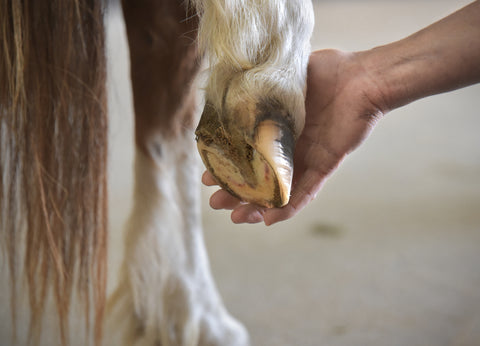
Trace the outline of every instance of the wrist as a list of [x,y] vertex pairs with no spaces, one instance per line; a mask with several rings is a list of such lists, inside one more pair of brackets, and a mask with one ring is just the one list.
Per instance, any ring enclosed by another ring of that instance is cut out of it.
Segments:
[[375,48],[370,50],[352,53],[352,61],[354,65],[358,66],[357,71],[357,78],[361,80],[364,87],[363,91],[372,104],[376,106],[378,110],[385,114],[394,109],[398,92],[391,87],[390,78],[387,73],[386,61],[383,57],[383,53],[378,51],[379,48]]
[[408,80],[409,76],[414,75],[415,64],[409,59],[396,52],[401,53],[402,47],[396,47],[396,43],[390,45],[377,47],[369,50],[356,53],[358,61],[363,67],[365,75],[371,80],[370,84],[372,89],[369,93],[374,101],[380,106],[382,111],[386,113],[390,111],[412,102],[415,98],[413,89],[409,87],[411,83]]

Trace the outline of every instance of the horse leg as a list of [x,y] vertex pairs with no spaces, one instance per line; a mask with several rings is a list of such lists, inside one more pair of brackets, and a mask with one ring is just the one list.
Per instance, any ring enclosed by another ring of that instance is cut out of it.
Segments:
[[[161,0],[123,0],[123,7],[130,49],[131,69],[135,114],[135,133],[136,141],[134,206],[127,228],[125,248],[125,257],[120,276],[120,283],[109,303],[108,344],[141,345],[248,345],[248,337],[244,328],[227,313],[219,296],[211,276],[200,225],[200,168],[195,147],[193,129],[195,122],[196,108],[194,78],[199,66],[196,43],[197,17],[186,9],[183,1]],[[121,330],[120,341],[114,341],[113,330]]]
[[206,105],[196,132],[199,150],[205,164],[220,186],[242,200],[267,207],[282,207],[289,201],[293,175],[293,156],[296,141],[303,130],[305,119],[305,100],[307,64],[310,53],[310,37],[313,27],[313,11],[311,0],[243,0],[239,1],[225,0],[195,0],[201,15],[199,42],[210,63],[210,75],[206,88]]

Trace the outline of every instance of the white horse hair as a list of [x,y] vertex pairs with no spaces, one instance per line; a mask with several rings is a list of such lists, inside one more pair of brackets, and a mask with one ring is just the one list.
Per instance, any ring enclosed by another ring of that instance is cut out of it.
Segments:
[[194,0],[201,15],[199,30],[199,41],[200,51],[205,53],[210,65],[209,72],[210,76],[206,88],[206,99],[218,110],[225,106],[225,111],[232,109],[240,102],[254,104],[267,98],[274,99],[280,103],[289,114],[293,114],[301,121],[296,121],[298,134],[304,126],[304,105],[306,69],[310,52],[310,37],[314,26],[313,8],[310,0]]

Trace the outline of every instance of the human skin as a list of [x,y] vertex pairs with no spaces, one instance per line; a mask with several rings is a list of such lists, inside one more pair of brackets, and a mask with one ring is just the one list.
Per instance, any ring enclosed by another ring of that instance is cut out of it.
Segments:
[[[318,193],[327,179],[335,170],[347,155],[355,149],[366,139],[380,119],[390,111],[424,97],[453,90],[480,82],[480,0],[477,0],[464,8],[402,40],[362,52],[346,53],[333,50],[322,50],[312,53],[308,67],[305,128],[298,140],[294,156],[294,172],[292,193],[289,203],[281,208],[266,208],[242,202],[224,190],[217,191],[210,197],[210,206],[215,209],[232,209],[231,219],[235,223],[254,223],[263,222],[268,225],[291,218],[303,209]],[[206,171],[201,180],[206,186],[217,185],[212,176]]]

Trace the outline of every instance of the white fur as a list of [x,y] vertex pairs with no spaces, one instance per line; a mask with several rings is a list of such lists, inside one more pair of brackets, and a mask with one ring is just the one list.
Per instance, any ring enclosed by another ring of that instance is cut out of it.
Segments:
[[199,46],[210,61],[210,76],[206,89],[206,98],[215,108],[229,111],[240,102],[254,103],[269,98],[279,101],[288,112],[296,118],[297,135],[304,126],[304,101],[307,63],[310,52],[310,37],[314,26],[313,8],[310,0],[195,0],[201,14],[199,34]]
[[125,256],[119,287],[110,302],[108,331],[118,329],[121,342],[110,338],[108,345],[142,346],[160,345],[164,346],[197,345],[248,345],[248,337],[243,327],[228,315],[218,294],[211,276],[202,236],[200,214],[199,185],[200,169],[192,135],[168,140],[159,137],[155,138],[161,146],[161,156],[152,160],[140,151],[136,153],[135,167],[136,183],[134,193],[135,204],[127,230]]

